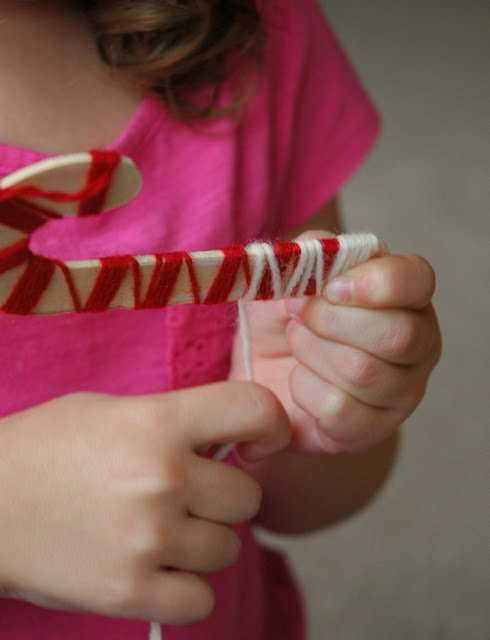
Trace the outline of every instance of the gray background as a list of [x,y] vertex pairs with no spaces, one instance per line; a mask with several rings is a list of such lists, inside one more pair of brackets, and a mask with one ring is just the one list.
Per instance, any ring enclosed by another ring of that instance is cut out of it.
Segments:
[[343,201],[347,226],[351,230],[371,229],[386,240],[393,252],[416,251],[430,259],[438,274],[437,307],[444,337],[444,354],[422,406],[404,427],[404,442],[400,458],[389,484],[372,506],[346,523],[323,533],[286,543],[307,597],[312,640],[434,640],[486,640],[490,637],[488,476],[490,387],[489,364],[490,294],[489,149],[489,49],[490,3],[483,0],[324,0],[329,17],[386,121],[384,135],[374,154],[346,188]]

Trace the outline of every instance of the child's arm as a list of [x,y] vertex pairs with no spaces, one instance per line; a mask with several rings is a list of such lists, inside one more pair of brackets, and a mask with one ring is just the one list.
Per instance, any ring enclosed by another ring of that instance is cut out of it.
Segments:
[[395,434],[366,452],[351,454],[342,453],[334,454],[307,454],[295,452],[286,452],[272,456],[259,463],[242,465],[259,481],[263,489],[262,506],[255,521],[268,530],[284,534],[297,534],[308,533],[334,524],[354,514],[372,499],[382,486],[392,466],[397,448],[398,436]]
[[[430,303],[434,288],[434,276],[431,266],[421,257],[384,255],[348,272],[351,281],[341,280],[340,301],[329,299],[331,289],[321,298],[250,304],[249,312],[251,341],[254,358],[254,379],[275,392],[289,413],[293,431],[292,450],[248,467],[262,484],[264,493],[259,522],[273,530],[292,533],[313,530],[346,517],[364,505],[382,485],[395,457],[398,427],[418,405],[424,393],[428,377],[440,354],[440,335],[435,314]],[[341,230],[335,201],[317,215],[310,227]],[[232,377],[241,377],[241,351],[236,343]]]

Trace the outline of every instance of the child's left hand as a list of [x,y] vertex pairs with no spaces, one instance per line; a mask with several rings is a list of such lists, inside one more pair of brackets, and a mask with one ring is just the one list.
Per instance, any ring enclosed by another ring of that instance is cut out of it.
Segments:
[[[292,446],[297,450],[317,452],[362,451],[392,435],[395,430],[415,409],[423,397],[429,375],[439,358],[441,349],[441,337],[435,313],[431,304],[435,283],[434,271],[424,258],[416,255],[383,255],[332,280],[321,297],[250,303],[248,310],[253,361],[254,380],[267,386],[279,397],[289,414],[293,429]],[[234,353],[232,377],[242,377],[241,347],[237,338]],[[327,237],[331,234],[319,232],[308,236]]]

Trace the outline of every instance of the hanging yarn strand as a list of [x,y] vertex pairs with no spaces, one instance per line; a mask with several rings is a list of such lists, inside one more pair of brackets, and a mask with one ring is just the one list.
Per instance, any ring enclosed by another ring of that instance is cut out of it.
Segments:
[[150,623],[150,629],[149,640],[162,640],[162,638],[161,627],[159,623]]
[[248,289],[239,301],[239,323],[243,354],[243,362],[246,380],[253,380],[252,356],[246,309],[246,303],[257,298],[259,285],[265,279],[267,269],[271,275],[270,279],[272,290],[271,299],[276,300],[293,296],[303,296],[313,277],[315,282],[315,294],[320,295],[324,281],[325,265],[323,246],[319,240],[315,239],[297,240],[296,244],[299,249],[299,257],[287,280],[283,280],[274,248],[266,243],[255,243],[247,248],[248,252],[256,256],[252,280]]

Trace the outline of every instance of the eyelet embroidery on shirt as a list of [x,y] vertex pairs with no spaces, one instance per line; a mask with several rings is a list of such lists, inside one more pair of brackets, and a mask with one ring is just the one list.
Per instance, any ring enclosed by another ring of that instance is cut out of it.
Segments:
[[236,331],[236,324],[237,312],[235,304],[222,304],[220,305],[203,307],[195,305],[187,305],[167,309],[166,322],[169,329],[167,333],[168,337],[166,358],[170,369],[170,384],[173,389],[185,388],[227,379],[230,366],[230,354],[233,338]]

